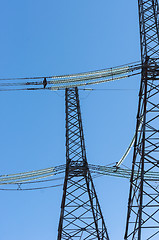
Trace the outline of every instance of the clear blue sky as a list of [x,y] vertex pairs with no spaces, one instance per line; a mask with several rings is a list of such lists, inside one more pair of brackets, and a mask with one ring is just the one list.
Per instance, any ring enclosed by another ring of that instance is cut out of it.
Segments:
[[[17,77],[49,75],[81,72],[116,66],[139,60],[140,55],[137,1],[117,0],[110,1],[102,0],[98,1],[92,0],[22,0],[6,0],[0,2],[0,27],[1,31],[0,44],[0,77]],[[1,128],[0,135],[0,144],[1,148],[0,155],[1,162],[0,167],[0,174],[12,173],[60,165],[65,163],[65,124],[64,91],[57,92],[42,91],[38,92],[12,92],[0,93],[0,124]],[[125,91],[112,90],[93,92],[91,94],[80,92],[82,116],[86,142],[88,162],[94,164],[105,165],[119,160],[130,142],[135,130],[139,83],[140,77],[131,78],[98,86],[98,88],[111,89],[132,89]],[[29,192],[0,192],[0,239],[5,240],[56,240],[62,194],[62,187],[59,188]],[[128,180],[104,176],[94,180],[100,203],[111,240],[123,240],[127,207],[129,184]],[[132,152],[126,160],[128,167],[132,163]]]

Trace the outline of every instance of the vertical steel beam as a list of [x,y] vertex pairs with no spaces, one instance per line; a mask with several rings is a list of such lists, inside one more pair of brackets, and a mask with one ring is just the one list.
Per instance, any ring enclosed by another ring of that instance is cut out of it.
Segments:
[[65,90],[66,116],[66,170],[64,183],[63,190],[63,194],[61,206],[61,211],[58,232],[58,240],[65,239],[69,240],[73,239],[84,240],[91,240],[95,239],[102,240],[109,240],[109,238],[99,203],[87,162],[86,153],[82,123],[79,100],[78,89],[76,88],[70,88]]
[[[128,203],[128,207],[125,236],[124,239],[139,240],[159,240],[159,184],[144,175],[151,171],[156,172],[159,170],[159,96],[159,18],[158,20],[159,9],[157,0],[138,0],[140,35],[141,53],[142,69],[141,82],[139,96],[139,100],[136,129],[136,137],[134,145],[134,150],[132,166],[132,172],[130,182],[130,187]],[[138,131],[140,123],[142,128]],[[137,171],[137,176],[133,173]]]

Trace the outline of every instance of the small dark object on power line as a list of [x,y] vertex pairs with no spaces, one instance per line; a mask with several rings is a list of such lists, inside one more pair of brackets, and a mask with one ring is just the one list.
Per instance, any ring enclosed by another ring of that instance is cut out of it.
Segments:
[[44,78],[43,83],[44,89],[47,85],[47,81],[46,78]]

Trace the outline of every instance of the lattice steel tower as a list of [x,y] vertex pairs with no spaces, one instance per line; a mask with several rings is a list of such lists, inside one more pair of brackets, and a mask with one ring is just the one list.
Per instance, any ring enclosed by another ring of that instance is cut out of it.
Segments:
[[134,150],[132,168],[132,173],[130,183],[130,188],[128,204],[127,222],[126,225],[125,239],[142,240],[159,240],[159,187],[153,181],[144,175],[146,173],[159,171],[159,64],[158,60],[159,56],[159,18],[158,20],[159,9],[157,0],[138,0],[139,13],[140,35],[142,70],[141,83],[139,95],[139,100],[136,130],[136,137],[134,146]]
[[94,186],[88,166],[86,155],[85,145],[84,138],[80,108],[78,91],[77,87],[75,88],[70,88],[65,90],[66,116],[66,168],[61,207],[61,211],[58,232],[58,240],[65,239],[69,240],[74,239],[80,240],[84,239],[91,240],[95,239],[102,240],[109,239],[107,231]]

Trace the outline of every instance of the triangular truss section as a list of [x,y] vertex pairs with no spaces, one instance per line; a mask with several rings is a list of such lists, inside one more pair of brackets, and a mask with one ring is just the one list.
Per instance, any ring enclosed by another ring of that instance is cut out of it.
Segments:
[[65,93],[66,111],[66,169],[64,185],[63,190],[63,195],[61,207],[61,212],[58,231],[58,240],[65,239],[69,240],[73,239],[84,240],[96,240],[94,239],[103,240],[109,240],[107,231],[104,220],[94,186],[87,162],[84,138],[80,108],[78,91],[77,87],[73,88],[66,89]]

